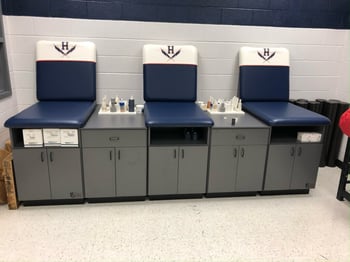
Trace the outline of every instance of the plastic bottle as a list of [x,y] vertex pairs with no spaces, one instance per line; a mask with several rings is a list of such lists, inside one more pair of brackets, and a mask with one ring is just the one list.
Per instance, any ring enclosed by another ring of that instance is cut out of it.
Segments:
[[129,112],[134,112],[135,106],[135,101],[133,97],[134,96],[131,96],[128,102],[128,108]]

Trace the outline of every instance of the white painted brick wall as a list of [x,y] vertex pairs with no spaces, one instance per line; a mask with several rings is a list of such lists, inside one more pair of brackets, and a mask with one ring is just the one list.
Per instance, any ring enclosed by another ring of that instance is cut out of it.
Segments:
[[5,33],[5,39],[7,47],[8,55],[8,59],[10,75],[10,79],[12,88],[12,96],[0,100],[0,124],[1,122],[0,129],[0,148],[3,148],[5,141],[9,139],[9,133],[7,128],[3,127],[3,124],[6,120],[7,119],[13,115],[18,112],[16,95],[15,82],[14,80],[15,76],[13,69],[12,57],[10,55],[12,52],[12,46],[9,42],[8,25],[6,17],[3,21],[4,25]]
[[[341,53],[342,58],[341,63],[340,70],[341,78],[340,76],[337,92],[339,99],[350,102],[350,50],[349,52],[350,46],[350,32],[349,29],[346,33],[344,46],[347,47],[342,50],[342,55]],[[340,150],[338,159],[344,160],[343,159],[344,155],[346,146],[346,144],[348,137],[344,135]]]
[[[35,102],[35,76],[34,71],[35,43],[39,40],[91,41],[97,44],[97,101],[101,101],[103,95],[112,96],[116,95],[126,98],[133,95],[138,103],[143,103],[142,64],[142,46],[149,43],[170,44],[191,44],[197,46],[199,53],[198,84],[198,100],[206,100],[210,96],[229,98],[237,94],[238,76],[238,50],[243,45],[265,47],[280,46],[289,48],[291,56],[291,98],[302,98],[311,99],[322,98],[327,99],[332,98],[350,101],[349,74],[349,30],[287,28],[191,24],[93,20],[5,16],[5,32],[8,43],[11,47],[8,51],[12,66],[12,81],[16,96],[14,101],[18,102],[18,111]],[[0,100],[0,109],[4,102]],[[4,116],[0,120],[4,121]]]

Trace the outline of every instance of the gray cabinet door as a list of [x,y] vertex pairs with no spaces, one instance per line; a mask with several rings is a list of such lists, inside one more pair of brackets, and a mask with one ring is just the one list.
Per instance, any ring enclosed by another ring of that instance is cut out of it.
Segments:
[[296,147],[294,166],[290,187],[292,189],[307,189],[315,187],[318,169],[319,164],[320,160],[322,145],[320,144],[298,144]]
[[14,168],[18,198],[20,201],[41,200],[47,200],[51,199],[50,186],[48,171],[47,157],[46,150],[42,148],[38,149],[13,149]]
[[261,191],[263,187],[263,181],[265,165],[266,158],[266,154],[267,146],[259,145],[253,146],[240,146],[238,155],[239,155],[237,174],[235,190],[237,192]]
[[85,191],[86,198],[116,197],[116,191],[115,184],[116,186],[115,175],[115,148],[83,148],[83,159]]
[[266,171],[264,189],[265,191],[274,190],[287,190],[290,188],[290,184],[293,166],[295,153],[295,148],[294,144],[283,144],[279,145],[270,145],[268,156]]
[[149,147],[149,171],[148,178],[149,176],[148,187],[148,195],[170,195],[177,194],[177,188],[178,180],[177,176],[178,172],[178,147]]
[[51,191],[52,199],[78,199],[84,197],[83,193],[82,178],[81,155],[79,148],[65,148],[63,149],[47,149],[49,168]]
[[147,152],[146,147],[139,147],[135,148],[116,148],[116,190],[117,196],[146,196],[146,178],[147,162],[146,164]]
[[238,151],[239,147],[225,146],[211,146],[210,161],[208,181],[208,193],[233,192],[235,187],[236,171],[237,167],[238,155]]
[[205,193],[206,189],[206,183],[208,160],[208,146],[189,146],[187,147],[179,147],[179,160],[178,183],[178,194],[200,194]]

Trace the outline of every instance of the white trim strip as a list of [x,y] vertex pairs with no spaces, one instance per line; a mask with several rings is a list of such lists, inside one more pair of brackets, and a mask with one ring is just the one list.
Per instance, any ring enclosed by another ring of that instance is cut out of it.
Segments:
[[267,48],[245,47],[241,47],[239,54],[239,65],[242,66],[289,66],[289,51],[285,48],[271,48],[265,47]]
[[143,64],[179,64],[194,65],[198,65],[198,55],[197,48],[193,46],[189,45],[168,45],[170,46],[164,45],[156,45],[148,44],[143,46]]
[[96,62],[96,47],[94,43],[90,42],[74,42],[60,41],[62,42],[56,41],[37,41],[36,56],[36,61],[73,61],[92,62]]

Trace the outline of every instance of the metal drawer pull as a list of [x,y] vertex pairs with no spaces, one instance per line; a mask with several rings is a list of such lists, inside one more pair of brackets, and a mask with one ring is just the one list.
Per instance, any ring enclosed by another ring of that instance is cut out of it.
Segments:
[[184,158],[184,149],[182,149],[182,158]]
[[300,156],[301,156],[302,152],[302,148],[300,147],[299,146],[297,155]]
[[243,147],[241,150],[241,157],[243,158],[245,154],[245,151]]
[[110,159],[111,161],[112,159],[112,150],[110,150],[110,155],[109,153]]
[[41,152],[41,162],[44,162],[44,152]]
[[178,157],[177,156],[176,149],[174,149],[174,158]]
[[245,139],[245,135],[244,135],[238,134],[240,135],[236,135],[236,139],[239,140],[244,140]]
[[53,152],[50,152],[49,156],[50,154],[50,161],[53,162]]
[[293,146],[290,151],[290,155],[293,157],[295,153],[295,150]]
[[122,159],[121,158],[121,153],[119,149],[118,151],[118,160]]
[[233,153],[234,158],[238,157],[237,156],[237,148],[234,148]]
[[113,142],[118,141],[119,141],[119,137],[110,137],[109,140]]

